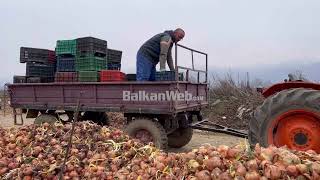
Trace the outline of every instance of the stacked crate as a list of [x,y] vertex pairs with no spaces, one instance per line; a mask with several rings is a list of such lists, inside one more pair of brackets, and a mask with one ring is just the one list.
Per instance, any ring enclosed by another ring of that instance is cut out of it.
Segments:
[[50,50],[46,49],[33,48],[29,47],[21,47],[20,50],[20,63],[26,63],[26,72],[25,76],[14,76],[13,82],[16,83],[46,83],[53,82],[54,79],[53,79],[55,71],[56,61],[55,55],[55,51]]
[[121,69],[121,65],[122,51],[112,49],[108,49],[107,54],[107,58],[108,60],[107,65],[107,69],[110,70],[119,70]]
[[76,49],[77,47],[76,42],[77,44],[76,40],[58,40],[56,46],[57,63],[57,67],[55,77],[55,82],[77,82],[78,80],[78,76],[75,70],[76,53],[77,53]]
[[92,37],[83,37],[77,39],[77,50],[76,63],[75,68],[79,75],[79,81],[84,82],[95,82],[99,81],[99,72],[106,69],[107,59],[107,41]]

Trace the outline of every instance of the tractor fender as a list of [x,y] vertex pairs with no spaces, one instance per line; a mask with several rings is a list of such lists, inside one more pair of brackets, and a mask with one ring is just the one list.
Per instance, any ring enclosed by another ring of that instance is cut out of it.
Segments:
[[320,90],[320,84],[308,82],[300,81],[292,81],[290,82],[278,83],[271,86],[266,89],[262,92],[262,95],[266,98],[275,94],[281,91],[289,89],[298,88],[304,88],[309,89]]

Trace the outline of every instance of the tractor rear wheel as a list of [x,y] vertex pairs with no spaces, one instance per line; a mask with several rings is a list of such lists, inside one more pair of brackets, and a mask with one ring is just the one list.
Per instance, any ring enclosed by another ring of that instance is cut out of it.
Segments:
[[258,107],[254,113],[252,118],[249,123],[249,143],[253,146],[257,143],[265,147],[272,145],[279,147],[286,146],[291,149],[304,151],[313,150],[320,154],[320,91],[316,90],[300,88],[293,89],[285,90],[267,98],[262,105]]

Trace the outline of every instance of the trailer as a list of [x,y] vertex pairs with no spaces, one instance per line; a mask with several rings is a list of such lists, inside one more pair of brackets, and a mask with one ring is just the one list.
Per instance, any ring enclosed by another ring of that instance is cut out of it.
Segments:
[[[27,110],[27,118],[35,118],[35,123],[54,122],[59,119],[59,114],[66,114],[68,118],[62,120],[65,122],[73,122],[74,112],[79,109],[79,120],[91,120],[97,123],[104,125],[108,124],[108,119],[105,112],[122,112],[126,118],[126,125],[125,130],[128,134],[145,142],[152,142],[158,147],[165,150],[168,146],[177,148],[185,145],[191,140],[193,132],[192,125],[194,119],[202,121],[201,111],[208,106],[208,86],[207,82],[208,60],[208,54],[177,44],[175,47],[175,81],[145,81],[101,82],[73,82],[35,83],[7,84],[11,104],[10,105],[14,110],[14,116],[15,124],[18,124],[17,115],[17,109],[22,109]],[[180,66],[178,66],[178,47],[183,48],[191,52],[192,56],[192,68]],[[205,70],[198,70],[194,68],[194,52],[205,56]],[[197,76],[196,82],[189,82],[189,74],[191,71],[196,72]],[[179,80],[178,74],[180,69],[186,71],[186,76],[184,80]],[[200,73],[205,74],[205,79],[202,83],[200,79]]]

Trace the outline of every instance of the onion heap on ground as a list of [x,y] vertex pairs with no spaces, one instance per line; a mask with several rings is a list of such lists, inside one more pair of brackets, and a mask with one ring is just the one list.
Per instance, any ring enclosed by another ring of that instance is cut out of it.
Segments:
[[[191,179],[195,180],[224,179],[250,180],[271,179],[320,179],[320,155],[312,151],[302,152],[290,151],[285,148],[277,148],[273,147],[263,148],[258,145],[252,150],[245,144],[241,144],[234,147],[229,147],[222,145],[217,148],[209,145],[204,145],[199,148],[187,153],[167,153],[159,150],[151,144],[145,145],[131,138],[118,129],[103,127],[86,121],[77,123],[75,129],[72,146],[68,157],[64,174],[64,179],[112,179],[116,178],[124,180],[129,179]],[[52,125],[46,124],[40,125],[31,125],[18,128],[0,129],[0,179],[58,179],[60,170],[64,157],[71,128],[70,124],[64,125],[57,123]]]

